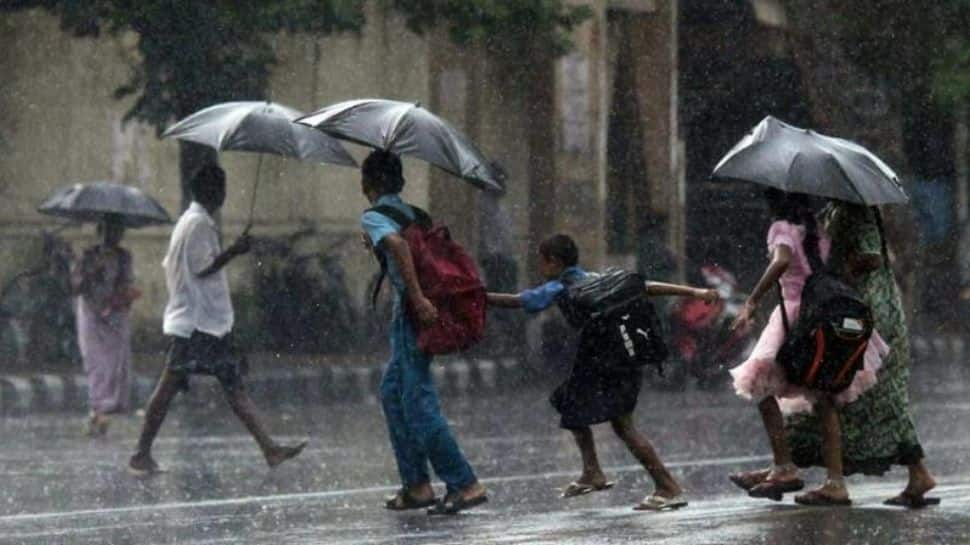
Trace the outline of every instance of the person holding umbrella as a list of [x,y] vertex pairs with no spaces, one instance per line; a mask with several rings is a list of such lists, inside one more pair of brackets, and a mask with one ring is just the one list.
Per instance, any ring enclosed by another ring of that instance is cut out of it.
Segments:
[[774,310],[755,347],[746,361],[731,370],[736,392],[745,399],[757,401],[774,457],[774,465],[767,474],[756,473],[757,482],[750,482],[752,475],[736,474],[731,477],[734,482],[747,489],[750,496],[780,500],[784,493],[798,491],[804,487],[784,437],[783,405],[789,412],[814,408],[819,415],[819,428],[824,435],[824,464],[829,471],[828,479],[822,488],[795,499],[802,503],[848,504],[849,498],[842,476],[840,437],[836,409],[858,399],[861,394],[875,384],[877,371],[888,348],[879,335],[874,333],[864,355],[864,368],[858,372],[847,390],[831,396],[789,383],[781,366],[774,359],[785,340],[786,334],[782,312],[786,313],[789,322],[794,323],[800,315],[802,289],[813,270],[820,270],[828,254],[829,241],[819,236],[813,211],[807,196],[769,188],[764,192],[773,221],[766,238],[771,261],[735,321],[734,328],[748,328],[759,303],[765,295],[774,292],[773,287],[780,284],[783,301]]
[[141,293],[133,287],[132,255],[120,245],[124,232],[124,224],[118,214],[109,214],[97,225],[100,242],[86,249],[72,268],[71,280],[73,292],[76,296],[76,321],[79,346],[85,371],[88,379],[90,414],[86,431],[92,436],[101,436],[107,432],[110,414],[124,412],[129,409],[130,393],[131,343],[130,312],[131,304]]
[[[874,317],[875,327],[891,350],[884,357],[876,384],[852,403],[843,407],[836,422],[841,430],[841,457],[835,462],[846,476],[854,473],[883,474],[893,465],[906,465],[910,478],[904,490],[885,503],[915,509],[940,502],[924,495],[937,484],[924,463],[924,452],[917,436],[908,399],[910,345],[900,293],[892,271],[878,206],[909,202],[896,174],[884,162],[860,144],[789,125],[768,115],[719,161],[711,177],[715,179],[748,181],[787,191],[828,198],[830,203],[822,214],[822,225],[832,243],[828,267],[861,292]],[[818,415],[797,414],[786,419],[784,437],[774,436],[771,443],[791,453],[790,459],[796,466],[828,465],[833,452],[826,452]],[[732,475],[732,481],[748,490],[764,482],[773,474],[772,468]],[[832,497],[831,488],[811,498]]]
[[[832,199],[821,214],[822,222],[832,242],[830,263],[860,291],[873,312],[876,328],[892,348],[879,373],[879,383],[842,411],[841,424],[846,441],[842,452],[846,474],[858,473],[882,475],[894,465],[906,466],[909,481],[900,493],[886,500],[885,504],[913,509],[938,504],[940,499],[925,496],[937,483],[925,463],[925,454],[917,433],[908,393],[911,358],[909,334],[900,290],[890,264],[889,252],[879,208]],[[789,418],[786,424],[786,435],[795,463],[801,466],[820,465],[822,453],[816,418],[812,415],[800,414]]]
[[[380,396],[402,485],[400,492],[386,499],[385,508],[397,511],[430,507],[429,514],[452,514],[487,502],[487,494],[461,450],[441,412],[430,369],[431,357],[417,348],[417,327],[435,322],[438,311],[421,290],[408,244],[400,234],[401,226],[386,216],[375,211],[366,211],[361,218],[365,243],[384,256],[395,295],[391,332],[391,356],[380,385]],[[414,211],[398,196],[405,183],[400,159],[393,153],[377,149],[367,157],[362,166],[362,192],[371,204],[392,206],[413,219]],[[436,501],[427,469],[428,462],[437,474],[446,484],[448,494],[440,501]],[[406,304],[410,304],[413,314],[405,310]]]
[[[421,290],[408,244],[401,234],[402,226],[379,212],[371,210],[364,213],[361,219],[364,241],[384,261],[395,292],[394,310],[391,326],[391,355],[380,388],[383,407],[402,485],[400,491],[386,500],[385,507],[391,511],[430,507],[428,513],[434,515],[452,514],[487,502],[488,496],[459,447],[441,411],[430,371],[431,356],[418,349],[417,327],[436,322],[438,311]],[[373,206],[394,206],[407,218],[415,219],[415,212],[399,195],[404,185],[400,156],[405,155],[421,159],[481,189],[504,191],[501,173],[466,136],[443,119],[417,104],[383,99],[358,99],[330,105],[294,121],[337,138],[375,148],[362,164],[362,192]],[[427,468],[429,462],[436,473],[447,485],[447,494],[436,502]],[[412,313],[405,310],[406,303],[410,305]]]
[[112,182],[100,181],[84,184],[74,184],[61,189],[39,206],[38,211],[43,214],[80,222],[96,223],[101,242],[86,250],[72,268],[71,289],[76,296],[77,336],[85,371],[88,376],[91,413],[88,423],[88,433],[93,436],[104,435],[108,427],[108,414],[125,411],[129,404],[131,355],[129,313],[131,304],[140,294],[133,286],[132,259],[130,253],[120,246],[125,229],[171,223],[170,217],[159,203],[136,187]]
[[159,471],[159,467],[151,455],[152,444],[166,416],[169,405],[179,391],[187,391],[191,374],[208,374],[218,379],[231,408],[257,442],[268,465],[273,467],[300,454],[307,442],[291,446],[278,445],[266,432],[244,387],[243,380],[245,361],[235,353],[230,338],[234,317],[227,278],[224,267],[235,258],[248,252],[250,247],[249,235],[244,234],[227,249],[221,250],[218,230],[212,216],[223,204],[226,194],[224,171],[214,164],[199,169],[191,181],[192,203],[175,225],[166,257],[163,262],[169,295],[164,317],[163,330],[171,339],[165,368],[147,405],[145,419],[136,450],[129,462],[129,470],[138,476]]

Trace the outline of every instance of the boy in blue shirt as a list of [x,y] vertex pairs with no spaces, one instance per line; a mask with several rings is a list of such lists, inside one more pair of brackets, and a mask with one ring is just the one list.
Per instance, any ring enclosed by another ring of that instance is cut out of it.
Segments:
[[[386,367],[380,387],[380,396],[402,485],[400,492],[386,500],[385,507],[393,511],[430,507],[428,514],[452,514],[486,502],[487,494],[460,449],[441,411],[430,368],[432,357],[418,349],[417,326],[435,323],[438,311],[421,290],[408,244],[401,234],[401,226],[383,214],[370,209],[361,216],[365,244],[375,249],[385,263],[394,293],[394,308],[390,330],[391,358]],[[414,211],[399,195],[405,183],[400,160],[395,154],[379,150],[371,153],[362,164],[362,192],[373,206],[393,206],[412,219],[416,218]],[[446,484],[448,494],[441,500],[436,502],[428,473],[428,463]]]
[[[655,491],[640,502],[634,509],[656,511],[681,508],[687,505],[680,486],[663,464],[650,442],[635,427],[633,415],[642,382],[642,372],[639,368],[623,369],[602,365],[597,359],[599,351],[593,339],[582,337],[569,377],[551,394],[550,401],[561,416],[561,427],[572,431],[582,457],[583,466],[582,475],[563,490],[562,497],[567,498],[611,488],[614,483],[607,481],[597,458],[591,425],[610,422],[615,433],[650,474],[655,484]],[[488,303],[492,306],[523,309],[531,314],[542,311],[555,304],[568,304],[566,286],[586,277],[587,273],[578,265],[578,248],[570,236],[559,234],[544,240],[539,247],[539,269],[546,283],[518,294],[488,293]],[[667,295],[697,297],[710,302],[717,301],[717,291],[670,284],[646,282],[645,293],[649,296]]]

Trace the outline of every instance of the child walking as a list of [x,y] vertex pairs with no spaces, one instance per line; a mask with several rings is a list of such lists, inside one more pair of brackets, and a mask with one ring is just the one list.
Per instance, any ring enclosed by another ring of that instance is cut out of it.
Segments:
[[829,477],[822,487],[796,497],[795,502],[811,505],[849,505],[850,501],[843,477],[838,407],[855,400],[876,383],[876,372],[889,348],[877,332],[873,332],[864,356],[864,367],[856,375],[849,388],[835,395],[806,389],[788,382],[783,369],[774,360],[786,337],[782,310],[786,313],[789,322],[794,325],[800,313],[802,290],[813,269],[821,267],[828,254],[829,241],[818,234],[813,210],[806,196],[769,189],[765,194],[773,221],[769,229],[767,241],[771,261],[739,314],[734,327],[747,327],[762,298],[780,284],[783,301],[774,310],[749,358],[731,371],[736,392],[740,397],[757,402],[773,453],[774,466],[769,469],[733,474],[729,478],[750,495],[780,501],[784,494],[801,490],[805,486],[792,459],[790,449],[785,439],[783,413],[790,414],[815,410],[819,418],[823,441],[823,456]]
[[[642,371],[638,368],[618,369],[598,360],[600,352],[593,339],[583,335],[568,379],[551,394],[550,402],[561,415],[561,427],[572,432],[582,457],[583,467],[581,476],[566,487],[561,494],[565,499],[611,488],[613,483],[608,481],[599,463],[590,426],[606,422],[610,423],[614,432],[649,473],[655,483],[655,491],[643,499],[634,509],[657,511],[682,508],[687,505],[682,488],[666,468],[648,439],[636,428],[633,415],[642,382]],[[541,312],[554,304],[568,304],[566,286],[587,277],[587,273],[578,265],[579,251],[573,239],[567,235],[557,234],[543,241],[539,247],[539,267],[541,275],[547,280],[544,284],[517,294],[489,293],[487,297],[490,306],[521,309],[531,313]],[[651,296],[668,295],[696,297],[712,302],[718,298],[716,291],[669,284],[647,282],[644,293]]]

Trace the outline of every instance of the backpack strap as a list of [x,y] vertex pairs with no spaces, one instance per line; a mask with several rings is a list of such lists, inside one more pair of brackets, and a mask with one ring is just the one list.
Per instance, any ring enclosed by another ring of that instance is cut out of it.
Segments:
[[779,299],[780,310],[784,329],[786,336],[790,333],[790,325],[789,320],[787,316],[787,311],[783,294],[783,289],[780,280],[777,283],[777,288]]
[[[414,219],[411,218],[398,207],[390,205],[379,205],[368,209],[364,212],[376,212],[392,220],[400,226],[402,232],[413,224],[417,225],[423,229],[430,229],[432,222],[430,215],[422,209],[414,206],[408,205],[414,214]],[[373,247],[375,257],[380,265],[380,271],[378,279],[371,295],[372,308],[376,308],[377,300],[387,273],[387,259],[385,254],[379,251],[377,247]]]

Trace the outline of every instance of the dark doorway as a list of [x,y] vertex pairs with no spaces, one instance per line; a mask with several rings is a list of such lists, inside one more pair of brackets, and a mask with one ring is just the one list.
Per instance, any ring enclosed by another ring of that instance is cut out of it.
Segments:
[[783,30],[759,26],[748,1],[722,2],[712,11],[710,2],[684,1],[680,15],[680,109],[681,129],[686,145],[686,180],[687,186],[686,219],[687,277],[697,283],[697,271],[704,263],[716,263],[735,273],[745,290],[754,284],[765,264],[765,236],[769,223],[760,189],[755,184],[711,182],[709,176],[716,163],[742,136],[768,114],[800,126],[812,125],[798,69],[785,51]]

